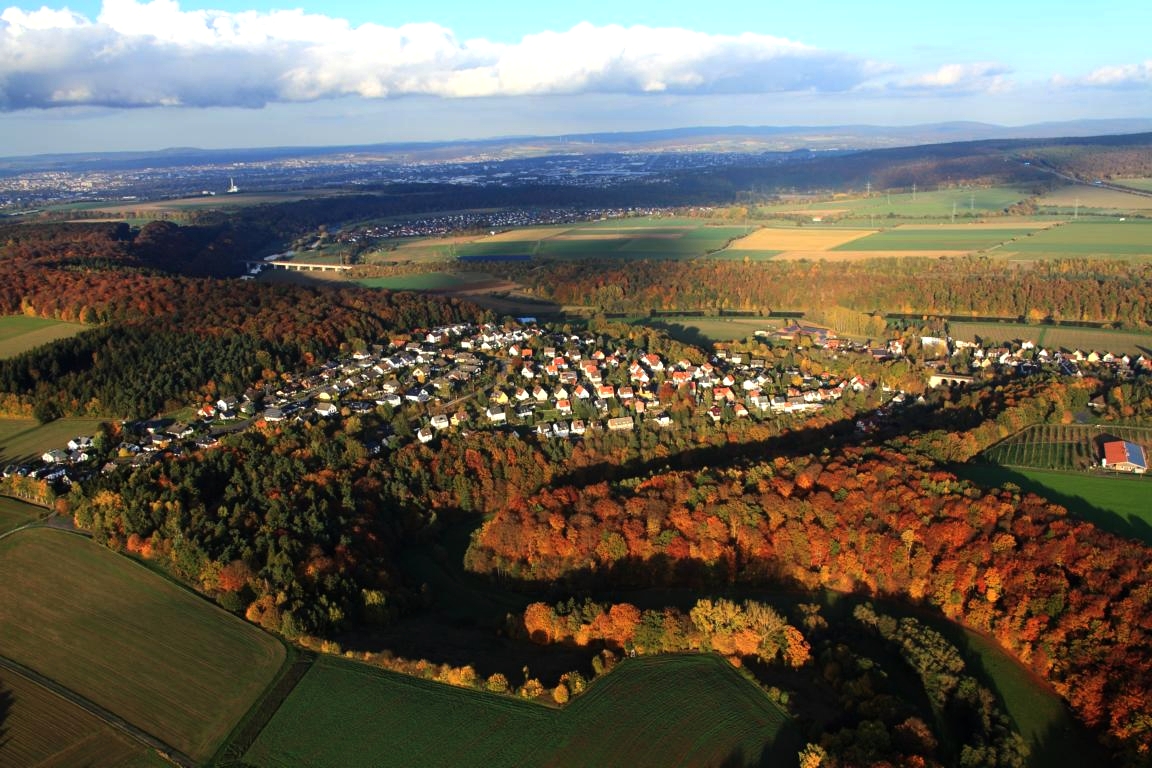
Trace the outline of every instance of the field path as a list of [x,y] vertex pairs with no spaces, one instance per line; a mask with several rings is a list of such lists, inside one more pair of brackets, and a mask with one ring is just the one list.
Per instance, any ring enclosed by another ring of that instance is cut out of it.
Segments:
[[156,751],[173,763],[184,768],[195,768],[199,764],[189,756],[179,751],[84,697],[46,677],[8,658],[0,656],[0,667],[35,683],[84,710],[148,748]]

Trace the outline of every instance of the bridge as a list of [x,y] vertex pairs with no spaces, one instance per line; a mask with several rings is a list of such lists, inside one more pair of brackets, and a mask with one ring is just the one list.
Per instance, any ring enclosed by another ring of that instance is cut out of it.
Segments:
[[951,386],[967,386],[972,384],[975,380],[974,376],[958,374],[940,373],[936,373],[929,376],[927,385],[931,388],[936,388],[944,384]]
[[336,264],[293,261],[246,261],[246,266],[249,273],[253,274],[252,270],[257,268],[261,271],[268,269],[277,269],[295,271],[345,272],[351,270],[353,266]]

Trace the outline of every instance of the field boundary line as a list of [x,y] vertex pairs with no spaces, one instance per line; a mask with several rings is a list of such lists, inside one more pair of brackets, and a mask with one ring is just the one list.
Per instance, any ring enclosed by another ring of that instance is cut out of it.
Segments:
[[0,656],[0,667],[17,674],[86,711],[127,736],[158,753],[168,761],[183,768],[195,768],[200,764],[187,755],[78,693],[35,671],[7,657]]
[[317,653],[308,650],[289,648],[290,654],[279,673],[236,726],[210,762],[211,765],[225,766],[242,764],[242,759],[312,667],[317,659]]

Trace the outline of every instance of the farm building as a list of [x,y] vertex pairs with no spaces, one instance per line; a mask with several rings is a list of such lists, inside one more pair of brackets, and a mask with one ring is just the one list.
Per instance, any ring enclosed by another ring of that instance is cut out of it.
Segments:
[[1103,456],[1101,460],[1101,466],[1112,470],[1143,474],[1147,469],[1147,459],[1144,449],[1138,444],[1118,439],[1112,439],[1103,441],[1102,446]]

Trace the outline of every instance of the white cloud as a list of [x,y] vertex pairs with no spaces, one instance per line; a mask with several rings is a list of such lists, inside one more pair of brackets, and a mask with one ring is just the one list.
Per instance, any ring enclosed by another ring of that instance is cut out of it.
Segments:
[[716,35],[671,28],[578,25],[566,31],[543,31],[512,44],[457,39],[451,30],[435,24],[414,24],[391,28],[369,23],[354,27],[344,20],[299,11],[247,12],[183,11],[176,0],[106,0],[95,21],[65,10],[24,11],[12,7],[0,13],[0,110],[82,105],[125,107],[162,105],[259,107],[271,102],[305,101],[353,95],[374,98],[417,94],[450,98],[592,93],[665,93],[678,94],[840,92],[855,88],[882,69],[882,65],[762,34]]
[[1003,93],[1011,88],[1010,74],[1012,70],[1003,65],[991,62],[945,64],[933,71],[907,77],[888,84],[889,89],[929,91],[941,93],[970,94],[977,93]]
[[1067,81],[1062,78],[1058,79],[1058,84],[1066,84],[1070,83],[1095,87],[1114,88],[1145,87],[1152,86],[1152,58],[1140,63],[1101,67],[1091,72],[1086,76],[1077,80]]

